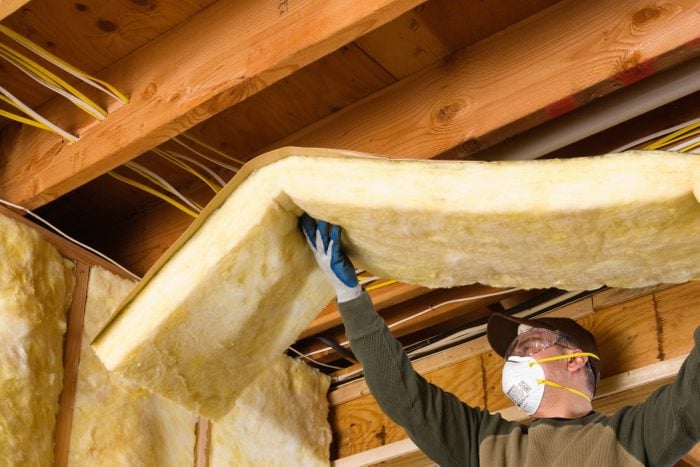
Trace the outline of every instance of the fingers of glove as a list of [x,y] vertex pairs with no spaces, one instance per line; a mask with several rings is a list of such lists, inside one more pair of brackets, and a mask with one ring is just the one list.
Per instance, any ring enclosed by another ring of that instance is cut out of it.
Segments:
[[333,226],[331,233],[331,238],[329,247],[331,253],[330,266],[335,275],[348,287],[354,287],[359,284],[353,264],[342,250],[340,239],[340,235],[341,230],[339,226]]
[[341,238],[341,227],[337,225],[333,225],[331,229],[330,236],[331,246],[330,250],[331,258],[331,264],[338,263],[344,259],[349,263],[350,262],[342,249]]
[[316,221],[312,217],[305,213],[304,212],[300,218],[300,225],[305,236],[310,246],[315,249],[314,241],[316,237]]
[[320,237],[323,243],[322,249],[327,252],[330,240],[329,235],[329,225],[327,222],[319,220],[316,225],[317,231],[320,235]]

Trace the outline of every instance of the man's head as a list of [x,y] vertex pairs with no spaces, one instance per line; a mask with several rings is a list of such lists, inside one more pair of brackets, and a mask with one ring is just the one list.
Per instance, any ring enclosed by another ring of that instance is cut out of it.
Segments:
[[598,358],[588,358],[599,353],[592,334],[569,318],[544,318],[528,320],[517,318],[501,313],[493,313],[489,321],[487,332],[489,342],[495,351],[506,359],[503,375],[504,391],[513,401],[527,412],[537,417],[566,416],[576,412],[576,408],[588,407],[600,375],[600,364]]

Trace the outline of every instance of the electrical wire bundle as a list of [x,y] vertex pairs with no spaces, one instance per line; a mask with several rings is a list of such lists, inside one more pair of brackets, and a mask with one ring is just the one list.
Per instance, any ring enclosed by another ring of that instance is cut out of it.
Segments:
[[[41,85],[62,96],[89,115],[94,118],[101,121],[105,119],[108,112],[69,83],[37,62],[0,41],[0,58],[7,62]],[[30,40],[6,27],[0,24],[0,35],[27,49],[63,71],[90,86],[124,103],[128,103],[129,99],[110,84],[84,72],[57,57]],[[78,141],[79,137],[61,128],[32,109],[13,94],[0,83],[0,101],[8,105],[11,110],[0,109],[0,116],[31,126],[55,133],[72,142]]]
[[[182,170],[186,171],[207,185],[215,195],[223,188],[225,182],[215,171],[195,158],[198,157],[216,165],[220,168],[236,173],[241,168],[230,164],[231,161],[241,167],[244,162],[226,154],[222,151],[193,136],[183,133],[182,136],[171,139],[191,155],[187,155],[158,147],[150,151],[157,156]],[[146,192],[163,200],[185,213],[196,218],[203,208],[199,203],[184,194],[160,176],[138,163],[131,161],[123,165],[155,187],[140,182],[113,170],[107,173],[112,177],[122,182]],[[209,155],[195,146],[200,146],[216,156]]]
[[631,149],[654,150],[660,150],[698,154],[700,154],[700,118],[694,119],[649,135],[629,143],[616,149],[611,152],[620,152]]

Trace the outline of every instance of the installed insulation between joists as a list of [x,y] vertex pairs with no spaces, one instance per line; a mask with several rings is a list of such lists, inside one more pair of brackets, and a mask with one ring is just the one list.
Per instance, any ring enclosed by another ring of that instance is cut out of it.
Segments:
[[0,216],[0,466],[52,466],[54,461],[53,443],[56,417],[63,376],[62,355],[63,336],[66,329],[66,311],[70,303],[74,282],[72,273],[73,264],[62,258],[56,249],[35,231],[4,216]]
[[328,377],[300,361],[284,356],[278,356],[270,361],[257,379],[243,391],[230,412],[212,426],[210,467],[249,466],[283,467],[288,466],[321,466],[329,464],[329,450],[331,439],[331,431],[328,421],[328,402],[326,395],[330,382]]
[[106,367],[199,413],[215,419],[227,414],[236,398],[271,357],[282,353],[333,296],[332,289],[319,271],[296,225],[301,212],[344,226],[346,247],[356,265],[380,276],[431,287],[448,287],[478,282],[498,287],[592,289],[602,286],[637,287],[664,282],[677,283],[700,277],[700,207],[696,196],[700,188],[700,158],[657,151],[577,159],[497,163],[394,160],[360,157],[338,151],[288,148],[267,155],[245,168],[212,202],[203,215],[148,276],[115,319],[92,344]]
[[134,282],[119,277],[97,266],[93,266],[90,271],[77,386],[73,414],[68,464],[72,466],[129,466],[174,467],[194,465],[195,427],[196,418],[183,408],[144,389],[106,370],[89,345],[90,341],[116,311],[119,304],[134,286]]

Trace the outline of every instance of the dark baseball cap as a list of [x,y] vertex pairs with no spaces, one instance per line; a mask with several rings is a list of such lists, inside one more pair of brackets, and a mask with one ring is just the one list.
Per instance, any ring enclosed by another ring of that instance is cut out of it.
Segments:
[[[531,319],[518,318],[504,313],[495,312],[490,315],[487,327],[487,336],[489,343],[496,353],[505,358],[505,354],[512,341],[518,336],[518,326],[522,324],[535,328],[542,328],[561,332],[571,339],[574,344],[584,352],[589,352],[599,356],[598,347],[592,334],[573,319],[567,318],[548,317]],[[598,383],[600,377],[600,360],[593,358],[588,358]]]

